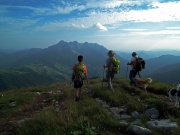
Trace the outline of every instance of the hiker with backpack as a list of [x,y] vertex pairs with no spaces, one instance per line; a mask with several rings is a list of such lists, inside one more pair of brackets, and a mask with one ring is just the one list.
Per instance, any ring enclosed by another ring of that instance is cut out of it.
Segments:
[[83,61],[83,57],[84,56],[80,55],[78,57],[78,64],[75,64],[73,68],[72,80],[74,83],[74,87],[76,90],[75,97],[75,101],[79,101],[81,97],[83,82],[85,76],[87,83],[88,85],[89,83],[87,72],[87,68],[86,65],[82,63]]
[[141,79],[140,72],[141,70],[145,68],[145,64],[146,64],[144,60],[142,58],[138,57],[136,52],[133,52],[132,54],[132,58],[130,62],[127,63],[127,65],[131,65],[132,69],[131,69],[129,74],[130,84],[132,86],[136,86],[136,83],[135,78],[137,74],[138,74]]
[[132,68],[129,73],[130,85],[132,86],[136,86],[136,83],[135,78],[138,72],[136,69],[136,60],[138,57],[136,52],[133,52],[132,55],[131,61],[127,63],[127,65],[131,65]]
[[114,79],[114,75],[118,73],[120,69],[120,61],[116,58],[114,58],[115,54],[115,52],[111,50],[106,54],[110,57],[106,59],[106,62],[104,66],[103,65],[104,69],[107,68],[106,73],[106,77],[108,84],[108,88],[112,91],[114,91],[112,84],[112,80]]

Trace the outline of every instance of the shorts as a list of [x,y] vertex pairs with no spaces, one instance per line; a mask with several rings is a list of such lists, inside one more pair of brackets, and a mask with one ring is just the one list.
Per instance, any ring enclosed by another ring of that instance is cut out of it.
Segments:
[[75,80],[74,83],[74,88],[81,88],[83,85],[83,81],[81,80]]

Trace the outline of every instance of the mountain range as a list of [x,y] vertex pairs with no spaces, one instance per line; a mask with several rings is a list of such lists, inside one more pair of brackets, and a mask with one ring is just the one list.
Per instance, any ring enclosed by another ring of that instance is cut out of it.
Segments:
[[[104,70],[103,67],[107,58],[107,54],[108,50],[103,46],[96,43],[87,43],[89,42],[81,43],[76,42],[78,41],[70,42],[66,42],[62,40],[58,43],[47,48],[33,48],[25,50],[14,52],[0,52],[0,90],[13,89],[22,87],[33,86],[51,83],[58,82],[64,82],[71,81],[72,68],[77,62],[77,55],[84,55],[84,62],[87,66],[88,70],[88,74],[90,78],[98,77],[102,78]],[[151,77],[163,81],[173,83],[178,83],[178,71],[180,63],[180,56],[176,55],[155,55],[151,56],[152,52],[143,52],[144,55],[142,55],[146,62],[146,67],[141,73],[143,77]],[[131,67],[127,67],[127,63],[130,59],[131,53],[125,53],[116,51],[116,56],[121,62],[121,68],[120,73],[116,76],[126,77]],[[165,77],[167,74],[168,78]]]

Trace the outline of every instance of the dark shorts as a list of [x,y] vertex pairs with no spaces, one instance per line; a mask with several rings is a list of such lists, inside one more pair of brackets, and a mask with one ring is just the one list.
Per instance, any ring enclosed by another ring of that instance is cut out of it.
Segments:
[[83,81],[79,80],[75,80],[74,83],[74,88],[81,88],[83,85]]

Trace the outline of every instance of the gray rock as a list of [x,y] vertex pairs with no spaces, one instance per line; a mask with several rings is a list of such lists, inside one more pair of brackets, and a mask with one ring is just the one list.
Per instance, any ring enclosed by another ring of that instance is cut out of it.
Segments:
[[121,119],[120,124],[127,126],[128,124],[128,122],[124,120],[122,120]]
[[16,106],[16,102],[13,102],[8,105],[11,107],[15,107]]
[[135,111],[131,113],[132,117],[136,119],[140,118],[140,114],[136,111]]
[[134,120],[136,121],[131,122],[131,125],[142,125],[141,121],[138,119]]
[[151,109],[147,109],[144,113],[144,115],[151,117],[153,119],[157,119],[159,116],[159,111],[155,108],[149,108]]
[[122,114],[121,116],[120,114],[120,119],[131,119],[133,117],[131,116],[126,114]]
[[102,107],[105,108],[110,108],[111,106],[107,104],[102,104]]
[[0,134],[1,135],[14,135],[14,133],[6,131],[4,131],[4,132]]
[[110,109],[113,114],[116,114],[120,113],[121,109],[117,107],[111,107]]
[[152,134],[150,130],[149,129],[138,126],[134,125],[131,125],[127,127],[126,131],[131,132],[137,135],[151,135]]
[[170,131],[176,128],[178,128],[178,126],[176,122],[173,122],[169,119],[165,119],[163,120],[155,120],[149,121],[147,122],[147,126],[149,129],[158,130],[165,130]]
[[94,99],[103,106],[102,107],[106,108],[110,108],[110,105],[109,105],[105,102],[99,98]]
[[117,119],[121,120],[121,118],[119,114],[113,114],[113,116]]

